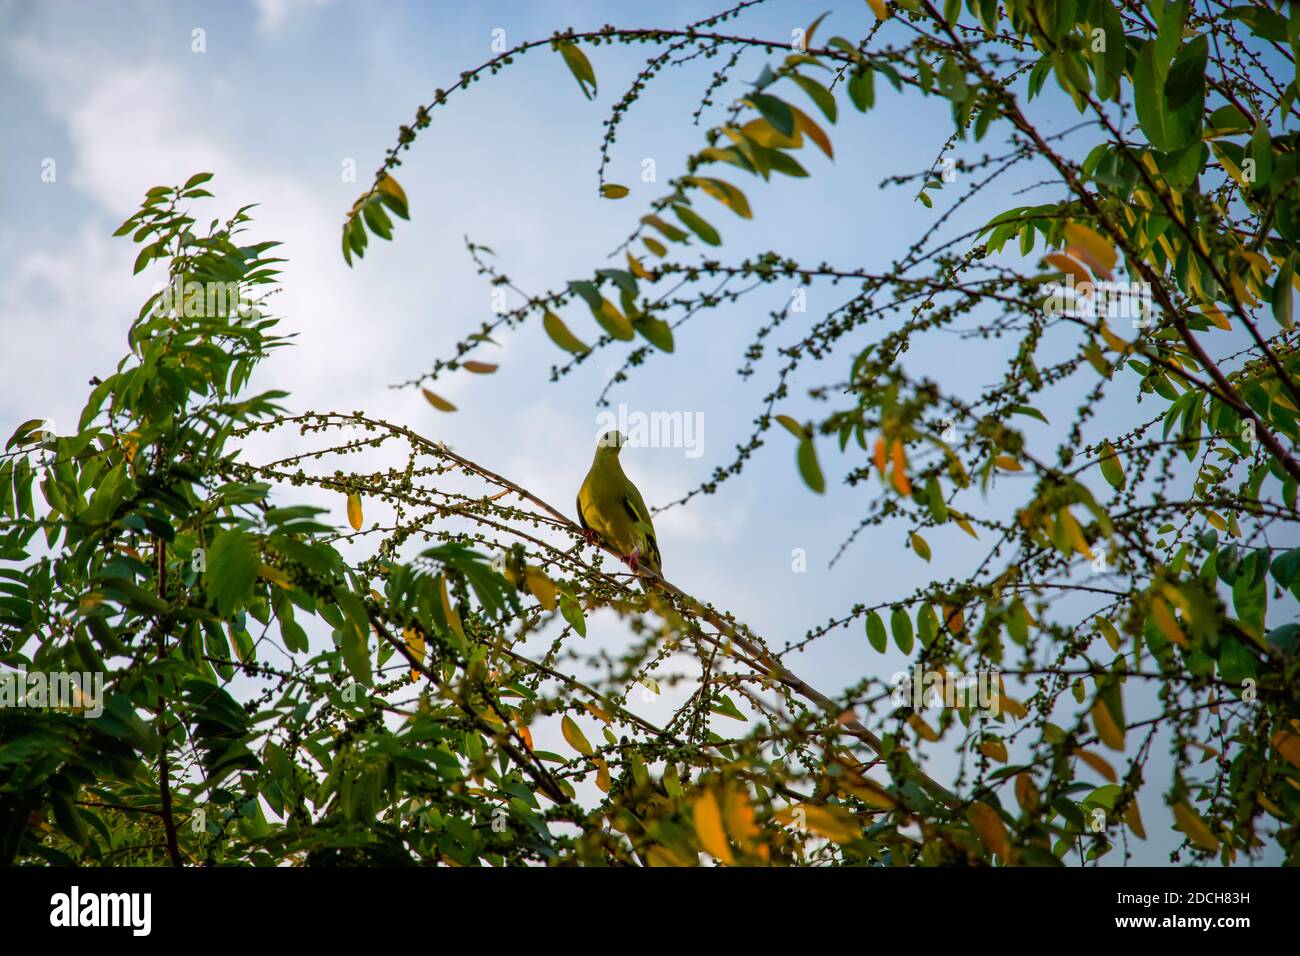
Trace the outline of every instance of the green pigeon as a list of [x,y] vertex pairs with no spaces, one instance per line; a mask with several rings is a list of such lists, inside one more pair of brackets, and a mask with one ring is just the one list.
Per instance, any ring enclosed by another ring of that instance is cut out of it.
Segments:
[[600,437],[591,467],[578,492],[577,507],[579,521],[589,542],[602,540],[621,554],[634,573],[643,564],[661,576],[661,557],[650,514],[639,491],[626,475],[619,462],[619,454],[626,438],[618,431],[609,431]]

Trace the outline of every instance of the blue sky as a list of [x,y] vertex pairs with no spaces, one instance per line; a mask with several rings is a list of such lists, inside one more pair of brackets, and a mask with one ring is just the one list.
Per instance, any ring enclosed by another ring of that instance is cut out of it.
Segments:
[[[350,270],[338,254],[338,225],[415,106],[491,56],[492,30],[504,29],[511,45],[567,27],[682,25],[710,11],[698,3],[347,3],[316,0],[261,0],[247,3],[0,4],[0,75],[5,162],[0,170],[0,424],[36,417],[75,422],[91,375],[105,372],[124,351],[127,326],[159,275],[130,276],[136,249],[110,234],[152,185],[180,182],[198,170],[215,172],[205,217],[259,201],[253,237],[285,241],[284,289],[273,302],[298,344],[269,362],[260,385],[290,388],[293,409],[360,410],[414,427],[568,509],[589,463],[597,425],[595,399],[625,352],[609,349],[554,386],[546,370],[562,357],[536,326],[507,335],[478,357],[501,364],[496,376],[451,376],[434,386],[462,411],[440,416],[414,391],[388,388],[421,372],[490,314],[490,292],[463,251],[463,235],[494,248],[501,269],[532,293],[619,263],[604,260],[704,135],[690,120],[719,58],[665,71],[631,110],[615,145],[609,179],[633,187],[631,197],[614,203],[595,194],[602,123],[651,50],[645,46],[589,49],[601,86],[596,103],[586,101],[558,55],[540,49],[441,108],[398,172],[413,210],[392,244],[373,241],[364,261]],[[833,570],[826,563],[864,509],[864,492],[838,482],[853,462],[822,448],[830,489],[821,499],[807,492],[795,472],[793,444],[778,430],[739,480],[656,519],[668,577],[688,591],[732,610],[777,647],[852,606],[905,594],[934,574],[957,575],[983,552],[955,528],[930,534],[935,568],[904,548],[905,530],[895,525],[858,542]],[[751,223],[714,210],[711,218],[725,229],[724,262],[772,248],[800,259],[882,271],[934,220],[906,188],[878,189],[882,178],[929,168],[952,126],[946,103],[899,96],[880,83],[877,108],[864,118],[842,102],[833,163],[806,150],[811,179],[768,184],[742,182],[755,212]],[[704,453],[692,459],[680,449],[627,449],[622,461],[652,507],[678,497],[732,458],[774,381],[777,362],[769,356],[748,381],[734,375],[757,326],[791,291],[777,287],[680,328],[675,356],[656,356],[610,396],[634,410],[703,413]],[[901,668],[900,655],[876,656],[855,623],[787,661],[815,685],[832,692],[870,672],[886,676]],[[967,398],[996,380],[1009,343],[972,344],[941,334],[906,361]],[[762,5],[739,22],[746,33],[781,41],[832,7],[819,35],[860,36],[872,19],[867,4],[791,1]],[[953,217],[953,229],[981,224],[1002,208],[1057,198],[1052,191],[1012,195],[1042,178],[1025,167]],[[1137,861],[1162,863],[1172,843],[1160,797],[1166,774],[1154,765],[1141,803],[1151,841],[1137,846]],[[781,410],[804,420],[814,412],[805,389],[842,373],[861,335],[845,343],[822,371],[797,381]],[[809,319],[833,308],[854,294],[848,286],[808,289]],[[767,59],[748,53],[716,102],[729,104]],[[1078,117],[1050,94],[1039,118],[1048,132],[1066,129]],[[1098,418],[1106,429],[1151,414],[1122,402]],[[616,647],[623,636],[611,620],[592,640]],[[590,318],[565,314],[578,335],[595,338]],[[656,159],[659,185],[639,182],[646,157]],[[1026,432],[1054,445],[1060,435],[1036,424]],[[790,570],[796,547],[807,551],[807,572]],[[931,768],[941,777],[955,765],[941,754]],[[40,179],[47,158],[56,162],[56,182]],[[1061,422],[1074,406],[1068,392],[1058,401]],[[346,162],[356,162],[357,183],[341,178]],[[205,53],[192,50],[195,29],[204,31]],[[1003,150],[992,140],[964,155]],[[787,324],[780,345],[799,332]]]

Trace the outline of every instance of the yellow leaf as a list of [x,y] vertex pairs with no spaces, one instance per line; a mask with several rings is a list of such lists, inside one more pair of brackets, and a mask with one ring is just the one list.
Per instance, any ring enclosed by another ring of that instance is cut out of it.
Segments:
[[992,740],[987,740],[979,744],[979,750],[986,756],[1001,763],[1006,763],[1008,760],[1008,754],[1005,745],[1002,741]]
[[545,610],[552,611],[556,608],[556,587],[546,574],[536,567],[530,566],[525,570],[525,582],[530,592],[534,595]]
[[584,354],[590,351],[590,347],[575,336],[559,316],[548,310],[545,314],[543,320],[543,327],[549,337],[560,347],[572,353],[579,354]]
[[1103,758],[1099,755],[1082,749],[1075,749],[1074,754],[1113,784],[1118,782],[1118,777],[1113,767]]
[[[422,662],[425,655],[426,645],[423,633],[414,628],[408,627],[403,629],[403,636],[407,647],[413,657]],[[412,681],[418,681],[422,671],[412,666],[410,673]]]
[[259,568],[258,575],[263,578],[282,588],[291,589],[293,584],[288,574],[282,570],[263,563]]
[[922,718],[918,714],[913,714],[908,717],[908,723],[922,739],[932,742],[938,741],[940,738],[938,733]]
[[693,860],[675,851],[660,845],[653,845],[646,852],[646,859],[649,867],[688,867],[697,865],[699,860]]
[[1124,814],[1124,819],[1132,832],[1140,839],[1146,840],[1146,836],[1136,799],[1136,797],[1129,802]]
[[456,634],[463,638],[465,634],[459,616],[451,602],[447,589],[444,575],[439,575],[438,580],[440,588],[440,597],[443,611],[449,625]]
[[1272,745],[1287,761],[1300,769],[1300,737],[1285,731],[1279,731],[1272,737]]
[[1174,804],[1173,811],[1177,824],[1176,829],[1181,831],[1197,846],[1210,851],[1217,851],[1219,847],[1219,841],[1208,828],[1198,813],[1184,803]]
[[628,252],[626,257],[629,269],[637,278],[652,282],[655,278],[654,274],[647,270],[640,260],[633,256]]
[[1026,814],[1031,812],[1038,806],[1038,795],[1031,775],[1027,772],[1022,772],[1016,775],[1015,786],[1015,793],[1017,801]]
[[363,523],[363,514],[360,496],[355,493],[347,495],[347,515],[350,526],[356,531],[360,531]]
[[1101,278],[1109,279],[1117,261],[1117,253],[1108,241],[1099,234],[1087,226],[1072,223],[1066,226],[1064,232],[1066,240],[1070,247],[1069,251],[1087,264]]
[[435,408],[444,412],[453,412],[457,410],[456,406],[450,402],[442,398],[426,388],[422,388],[421,391],[427,401]]
[[618,199],[626,197],[629,193],[629,189],[625,186],[612,183],[604,183],[601,188],[601,193],[604,198],[611,199]]
[[530,729],[526,726],[519,728],[519,733],[528,751],[532,752],[534,748],[533,741]]
[[994,459],[995,466],[1001,470],[1015,472],[1023,470],[1023,465],[1011,456],[1001,455]]
[[1028,710],[1018,701],[1003,691],[998,694],[997,701],[998,709],[1007,711],[1013,718],[1022,719],[1028,715]]
[[837,843],[847,843],[861,836],[861,825],[855,816],[844,808],[828,805],[803,804],[809,829]]
[[791,104],[786,104],[794,115],[797,129],[807,134],[810,138],[827,157],[833,158],[832,146],[828,136],[821,127],[817,124],[805,113]]
[[919,534],[913,533],[910,537],[910,543],[913,550],[928,563],[931,557],[931,552],[928,543]]
[[989,804],[982,802],[976,802],[967,809],[967,818],[990,854],[1000,857],[1006,863],[1010,854],[1010,843],[1005,826],[998,812]]
[[1100,327],[1100,334],[1110,349],[1121,354],[1127,354],[1133,350],[1132,344],[1116,335],[1104,321]]
[[595,717],[607,725],[612,724],[612,718],[611,714],[592,703],[588,702],[583,705],[585,709]]
[[1099,739],[1112,750],[1123,751],[1124,747],[1124,731],[1118,725],[1101,698],[1097,698],[1091,710],[1091,716]]
[[611,777],[607,762],[605,760],[597,758],[595,762],[597,769],[596,785],[603,793],[608,793],[611,787]]
[[562,733],[566,741],[580,753],[589,756],[594,752],[592,746],[576,723],[570,716],[566,715],[562,719]]
[[886,3],[886,0],[867,0],[868,5],[870,6],[873,12],[879,20],[887,19],[889,15]]
[[839,785],[845,791],[873,806],[884,809],[894,809],[899,805],[897,800],[880,784],[874,780],[855,774],[851,774]]
[[1080,525],[1067,508],[1062,508],[1058,513],[1059,526],[1066,542],[1076,551],[1088,558],[1093,558],[1093,552],[1087,542]]
[[[801,129],[796,124],[792,136],[786,136],[778,131],[765,119],[756,119],[745,124],[740,131],[742,138],[747,138],[763,147],[772,148],[789,149],[802,148],[803,140]],[[734,140],[736,136],[724,128]]]
[[693,803],[693,818],[695,830],[703,849],[723,863],[730,865],[734,860],[723,826],[721,811],[715,794],[710,790],[705,790]]
[[1214,326],[1224,330],[1231,331],[1232,326],[1230,321],[1218,307],[1212,303],[1205,303],[1199,307],[1201,312],[1209,319]]
[[755,820],[755,812],[749,800],[747,791],[741,787],[734,786],[727,789],[724,795],[722,809],[727,832],[743,851],[748,851],[752,840],[761,832]]
[[462,363],[462,367],[468,371],[478,374],[489,374],[495,372],[498,367],[496,364],[480,362],[473,360],[468,360]]
[[1161,632],[1173,643],[1184,648],[1189,647],[1187,639],[1181,627],[1178,623],[1171,609],[1164,599],[1158,596],[1153,596],[1151,600],[1150,611],[1152,619]]

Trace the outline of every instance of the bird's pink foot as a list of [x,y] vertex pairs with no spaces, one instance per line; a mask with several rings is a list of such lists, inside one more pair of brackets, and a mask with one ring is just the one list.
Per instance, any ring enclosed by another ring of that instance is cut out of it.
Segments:
[[634,550],[632,553],[624,558],[631,571],[635,573],[638,569],[640,554],[639,550]]
[[581,531],[582,538],[591,546],[597,546],[599,541],[598,534],[592,529],[586,528]]

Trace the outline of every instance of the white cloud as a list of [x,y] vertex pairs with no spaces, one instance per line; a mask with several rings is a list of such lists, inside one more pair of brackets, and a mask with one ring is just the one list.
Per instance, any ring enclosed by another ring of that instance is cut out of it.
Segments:
[[258,29],[268,33],[279,28],[296,12],[313,7],[323,7],[332,0],[253,0],[258,16]]

